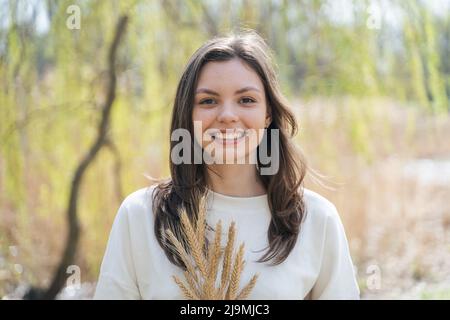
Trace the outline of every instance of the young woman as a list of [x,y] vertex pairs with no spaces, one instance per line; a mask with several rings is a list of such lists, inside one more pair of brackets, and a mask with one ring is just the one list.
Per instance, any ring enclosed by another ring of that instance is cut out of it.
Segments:
[[[180,211],[183,207],[191,221],[196,221],[202,199],[206,199],[207,224],[213,227],[221,219],[224,235],[233,220],[236,227],[236,243],[245,243],[245,264],[240,283],[245,285],[256,272],[259,277],[248,299],[359,299],[359,291],[344,229],[335,206],[323,197],[303,187],[306,166],[291,139],[296,132],[297,124],[280,91],[269,49],[262,38],[253,31],[209,40],[193,54],[183,73],[177,89],[172,116],[171,131],[171,178],[154,186],[136,191],[127,197],[120,207],[113,226],[103,261],[95,295],[95,299],[183,299],[183,294],[171,276],[183,277],[184,265],[165,237],[165,230],[170,229],[182,243],[186,243],[180,220]],[[185,138],[180,149],[180,136]]]

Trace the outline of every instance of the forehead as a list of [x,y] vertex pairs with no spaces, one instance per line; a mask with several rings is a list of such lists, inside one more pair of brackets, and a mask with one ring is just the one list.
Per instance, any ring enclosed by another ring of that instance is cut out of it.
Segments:
[[263,83],[257,73],[247,64],[238,58],[226,61],[214,61],[206,63],[201,70],[197,86],[197,88],[202,87],[206,87],[211,89],[216,88],[216,89],[223,88],[241,88],[247,86],[254,86],[263,91],[264,89]]

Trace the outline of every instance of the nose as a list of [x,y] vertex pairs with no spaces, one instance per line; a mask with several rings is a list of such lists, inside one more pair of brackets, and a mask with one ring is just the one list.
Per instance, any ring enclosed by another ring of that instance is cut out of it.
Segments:
[[217,116],[217,121],[224,123],[229,123],[236,122],[240,119],[239,118],[234,107],[232,103],[225,103],[220,107],[219,112]]

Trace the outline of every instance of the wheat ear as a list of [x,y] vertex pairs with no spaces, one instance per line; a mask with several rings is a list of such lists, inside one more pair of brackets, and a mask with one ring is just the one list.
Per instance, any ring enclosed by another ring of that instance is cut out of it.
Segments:
[[206,198],[207,197],[203,196],[200,198],[199,205],[199,210],[196,225],[196,232],[198,239],[200,248],[203,250],[205,243],[205,238],[206,218]]
[[236,300],[243,300],[247,298],[251,291],[254,287],[259,276],[258,274],[257,274],[253,276],[248,284],[244,287],[236,298]]
[[218,291],[218,296],[223,297],[226,287],[230,272],[231,268],[232,260],[232,256],[234,247],[235,235],[235,223],[234,221],[230,224],[228,232],[228,241],[225,250],[224,254],[222,272],[221,279],[221,283],[220,287]]
[[185,278],[191,290],[200,298],[201,298],[201,291],[198,284],[198,280],[188,271],[186,270],[184,273]]
[[193,300],[198,300],[200,299],[195,292],[185,285],[178,277],[174,275],[173,278],[175,282],[181,289],[185,298]]
[[244,264],[243,258],[244,252],[244,243],[242,243],[239,248],[239,250],[236,256],[235,261],[233,268],[229,285],[226,295],[226,300],[234,300],[238,289],[240,278]]
[[206,262],[203,250],[200,246],[198,239],[190,222],[185,209],[181,209],[181,220],[191,251],[192,255],[204,278],[208,277],[207,276],[207,271]]
[[192,276],[193,277],[195,282],[198,281],[198,278],[193,265],[192,265],[190,257],[181,243],[176,237],[170,229],[167,229],[166,232],[168,238],[172,244],[172,245],[176,250],[179,256],[185,265],[187,270]]
[[221,245],[221,232],[222,228],[220,219],[216,226],[215,232],[214,243],[210,245],[208,252],[208,265],[209,267],[208,272],[208,276],[205,282],[205,295],[210,299],[217,299],[217,295],[214,289],[218,271],[219,261],[221,257],[222,252]]

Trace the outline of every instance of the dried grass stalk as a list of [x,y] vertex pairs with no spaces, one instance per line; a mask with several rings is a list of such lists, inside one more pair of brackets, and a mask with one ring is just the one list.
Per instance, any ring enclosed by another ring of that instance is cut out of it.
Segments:
[[190,253],[191,253],[203,277],[207,277],[207,270],[206,261],[203,250],[200,245],[198,238],[198,236],[195,231],[187,215],[186,211],[183,208],[181,211],[181,220],[184,232],[187,238],[190,249]]
[[239,286],[240,276],[243,270],[244,262],[243,258],[244,252],[244,243],[242,243],[236,256],[235,261],[231,275],[230,281],[226,295],[226,300],[234,300],[237,294],[238,286]]
[[176,284],[179,286],[183,293],[186,298],[192,300],[198,300],[199,298],[200,297],[196,295],[189,286],[185,286],[185,285],[179,278],[174,275],[173,278]]
[[[193,226],[185,210],[181,210],[180,217],[184,234],[186,235],[188,248],[187,251],[170,229],[166,230],[167,236],[186,267],[184,274],[186,282],[184,282],[177,277],[173,276],[174,281],[178,285],[186,299],[197,300],[223,300],[246,299],[253,289],[258,279],[258,275],[254,275],[244,288],[238,293],[240,279],[245,265],[244,256],[244,243],[241,244],[233,262],[233,257],[234,243],[236,235],[236,227],[234,222],[231,223],[228,230],[228,240],[224,250],[221,246],[221,240],[222,224],[220,220],[216,225],[215,230],[215,234],[213,243],[208,244],[208,250],[205,250],[206,218],[206,200],[204,196],[200,201],[199,212],[195,226]],[[222,272],[219,285],[216,289],[216,281],[218,278],[218,271],[221,258],[222,260]]]
[[259,275],[257,274],[255,275],[254,275],[250,281],[242,290],[236,298],[236,300],[245,300],[248,296],[255,285]]

